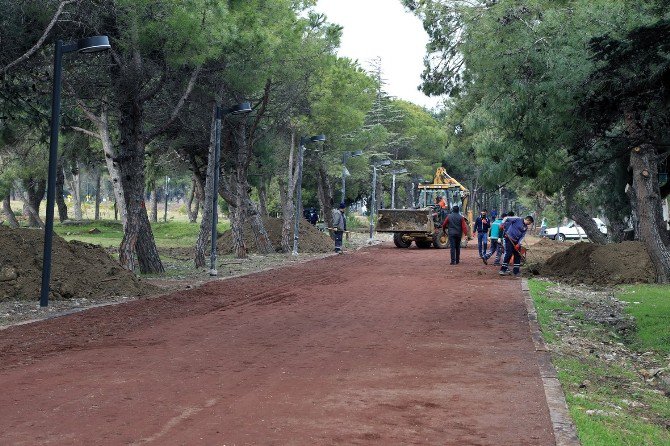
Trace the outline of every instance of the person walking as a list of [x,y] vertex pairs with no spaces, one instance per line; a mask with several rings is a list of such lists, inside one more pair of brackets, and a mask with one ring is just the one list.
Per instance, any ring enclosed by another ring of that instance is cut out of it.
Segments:
[[480,258],[482,258],[486,255],[488,246],[488,233],[491,225],[489,220],[487,216],[487,210],[483,209],[480,213],[480,216],[476,220],[474,226],[474,231],[477,237],[479,254]]
[[504,218],[507,216],[503,213],[500,218],[494,220],[491,224],[489,232],[489,237],[491,246],[489,252],[485,254],[482,258],[484,264],[488,264],[488,259],[492,257],[495,253],[496,256],[493,265],[500,265],[501,258],[502,252],[502,239],[503,235],[501,226]]
[[528,226],[532,224],[534,220],[532,216],[528,216],[522,219],[521,217],[511,217],[507,216],[503,223],[504,236],[503,240],[505,249],[505,253],[502,265],[499,274],[503,276],[510,275],[509,266],[509,261],[513,258],[514,262],[513,267],[513,273],[515,277],[520,277],[521,256],[520,251],[521,247],[521,243],[527,232]]
[[332,211],[333,215],[333,233],[335,244],[335,252],[341,255],[342,251],[342,242],[344,233],[346,230],[346,217],[345,213],[346,209],[346,204],[343,202],[341,202],[338,209],[335,209]]
[[451,213],[447,216],[441,226],[444,233],[448,234],[450,245],[451,265],[459,264],[460,260],[461,239],[469,232],[464,217],[460,214],[460,210],[458,206],[454,206]]

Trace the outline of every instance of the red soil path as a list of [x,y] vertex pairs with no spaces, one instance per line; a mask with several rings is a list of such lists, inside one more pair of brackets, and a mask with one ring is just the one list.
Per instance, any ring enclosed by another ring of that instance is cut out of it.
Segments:
[[324,444],[441,445],[553,445],[554,439],[518,280],[498,277],[495,267],[481,265],[473,249],[464,250],[462,265],[447,266],[448,251],[408,249],[402,250],[384,246],[231,280],[212,282],[196,290],[104,308],[0,331],[0,444],[5,445],[197,445],[320,445]]

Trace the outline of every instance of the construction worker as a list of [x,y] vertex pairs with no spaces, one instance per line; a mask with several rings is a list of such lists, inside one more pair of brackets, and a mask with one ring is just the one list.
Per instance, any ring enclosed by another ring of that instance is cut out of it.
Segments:
[[499,274],[505,276],[510,274],[508,268],[510,259],[514,258],[513,273],[515,277],[520,277],[521,256],[520,251],[521,247],[521,243],[526,234],[528,227],[535,221],[531,215],[524,218],[507,216],[504,220],[502,224],[504,232],[504,240],[505,254]]
[[341,255],[342,251],[342,242],[344,233],[346,230],[346,217],[345,213],[346,209],[346,204],[343,202],[341,202],[338,209],[333,210],[333,232],[335,243],[335,252]]
[[486,255],[487,251],[488,243],[488,234],[490,227],[490,221],[487,216],[487,210],[485,209],[480,212],[480,216],[476,220],[474,226],[474,232],[477,236],[479,255],[481,259]]
[[444,233],[448,234],[450,245],[451,262],[450,265],[460,264],[460,257],[461,240],[468,232],[468,228],[464,217],[460,214],[460,210],[458,206],[454,206],[451,213],[447,216],[441,226]]
[[489,231],[489,237],[491,245],[490,251],[482,257],[484,264],[487,264],[488,259],[492,257],[495,252],[496,256],[493,265],[500,265],[500,263],[502,252],[502,239],[503,235],[501,226],[504,218],[507,216],[504,212],[501,217],[495,220],[491,223],[491,227]]

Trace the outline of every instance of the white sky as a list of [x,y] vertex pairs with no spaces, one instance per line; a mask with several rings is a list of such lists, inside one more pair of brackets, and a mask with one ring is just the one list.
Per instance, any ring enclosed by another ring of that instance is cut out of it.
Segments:
[[423,29],[420,19],[406,11],[399,0],[318,0],[316,11],[326,14],[328,21],[343,26],[343,36],[338,55],[358,60],[364,69],[369,69],[368,61],[379,56],[382,62],[383,76],[387,80],[386,91],[391,95],[428,108],[434,108],[442,103],[439,98],[428,97],[416,89],[421,82],[420,76],[423,69],[423,58],[428,37]]

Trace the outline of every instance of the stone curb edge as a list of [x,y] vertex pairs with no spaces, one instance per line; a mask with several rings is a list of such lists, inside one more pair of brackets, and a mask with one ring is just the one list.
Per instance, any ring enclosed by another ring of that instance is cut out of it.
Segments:
[[563,390],[558,379],[557,373],[551,361],[551,353],[547,348],[542,336],[537,317],[537,313],[529,290],[528,279],[522,279],[521,288],[527,311],[531,336],[534,344],[538,359],[538,365],[543,383],[547,403],[553,428],[556,446],[580,446],[581,444],[578,438],[577,431],[571,418]]

